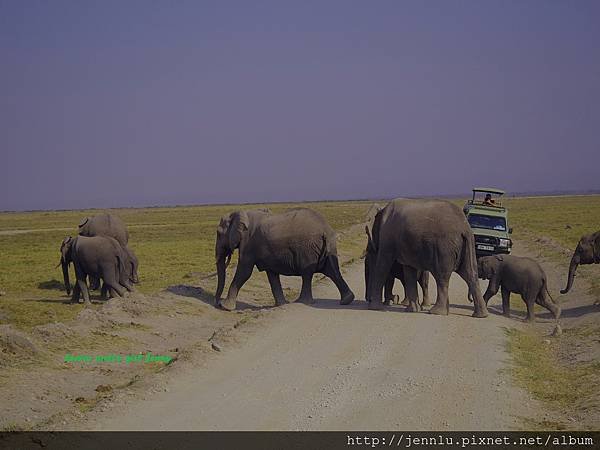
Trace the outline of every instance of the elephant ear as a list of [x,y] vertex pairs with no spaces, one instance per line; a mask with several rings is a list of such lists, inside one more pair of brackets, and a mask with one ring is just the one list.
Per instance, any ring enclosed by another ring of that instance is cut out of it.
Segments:
[[231,250],[239,247],[241,243],[242,239],[244,235],[248,229],[249,225],[249,221],[247,213],[244,211],[237,211],[239,212],[232,213],[228,231],[229,235],[229,245]]
[[490,257],[483,257],[477,260],[478,268],[478,272],[481,273],[483,279],[488,279],[492,278],[495,273],[495,269],[494,258]]
[[70,236],[66,237],[65,237],[61,243],[60,251],[62,257],[61,262],[63,261],[62,260],[66,259],[67,253],[68,253],[73,242],[73,238]]

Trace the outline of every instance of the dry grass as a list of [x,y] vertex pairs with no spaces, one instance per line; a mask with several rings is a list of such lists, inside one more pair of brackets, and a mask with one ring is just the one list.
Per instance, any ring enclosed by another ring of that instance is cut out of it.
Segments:
[[[151,293],[175,284],[184,283],[190,273],[209,273],[214,271],[214,243],[216,226],[223,215],[240,208],[268,207],[275,213],[291,207],[306,206],[321,212],[334,229],[339,232],[363,221],[366,213],[372,202],[318,202],[301,204],[239,205],[130,209],[111,210],[127,223],[130,233],[130,245],[136,252],[140,261],[140,292]],[[61,268],[55,268],[59,260],[60,241],[67,235],[76,235],[78,224],[82,217],[101,212],[93,210],[83,211],[61,211],[14,213],[0,213],[0,246],[3,256],[0,260],[0,289],[6,293],[0,299],[0,323],[10,322],[23,329],[50,322],[66,322],[75,318],[83,306],[64,304],[68,299],[63,289]],[[354,235],[345,237],[340,235],[338,246],[340,252],[351,257],[355,254],[359,255],[364,244],[355,242],[358,237]]]
[[562,351],[569,350],[560,347],[570,346],[576,338],[598,337],[598,327],[591,331],[587,329],[583,331],[584,335],[578,337],[579,330],[568,330],[564,340],[543,338],[533,330],[523,331],[512,329],[507,330],[508,342],[507,347],[512,359],[511,373],[518,385],[530,392],[534,398],[547,404],[566,419],[560,422],[544,423],[529,423],[537,428],[585,428],[590,429],[597,427],[597,423],[578,420],[573,424],[573,417],[583,417],[598,404],[598,383],[600,379],[600,361],[586,362],[568,361],[558,356]]

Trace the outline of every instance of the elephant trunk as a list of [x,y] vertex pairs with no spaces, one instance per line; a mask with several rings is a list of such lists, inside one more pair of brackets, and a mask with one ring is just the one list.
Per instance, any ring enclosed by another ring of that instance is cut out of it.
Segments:
[[573,284],[575,274],[578,266],[580,262],[580,257],[576,251],[573,256],[570,263],[568,276],[567,285],[565,289],[560,291],[562,295],[563,294],[566,294],[571,288]]
[[69,277],[68,263],[63,259],[65,258],[61,258],[62,269],[63,273],[64,283],[67,294],[68,295],[72,294],[71,293],[71,287]]
[[216,292],[215,293],[215,304],[217,307],[220,303],[221,296],[224,288],[226,276],[226,269],[229,264],[231,257],[231,253],[221,250],[217,252],[216,264],[217,270],[217,279],[218,279]]

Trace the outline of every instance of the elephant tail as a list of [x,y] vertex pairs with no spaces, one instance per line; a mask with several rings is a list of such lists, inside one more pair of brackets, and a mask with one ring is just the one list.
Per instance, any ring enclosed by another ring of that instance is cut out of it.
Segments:
[[[477,282],[477,263],[474,239],[473,235],[465,232],[462,236],[462,249],[461,260],[459,266],[459,272],[467,276],[472,275],[475,282]],[[475,297],[474,293],[472,292],[471,283],[469,283],[469,287],[468,298],[470,302],[473,302]]]
[[553,303],[557,303],[556,302],[550,293],[547,284],[547,280],[545,277],[543,283],[543,288],[544,288],[546,293],[550,299]]
[[328,256],[332,253],[330,247],[330,243],[328,243],[328,241],[327,237],[324,233],[321,237],[321,244],[319,249],[318,262],[318,267],[322,268],[325,264]]
[[125,259],[123,255],[121,254],[117,254],[116,259],[117,257],[116,272],[116,280],[120,280],[121,278],[121,274],[125,273]]

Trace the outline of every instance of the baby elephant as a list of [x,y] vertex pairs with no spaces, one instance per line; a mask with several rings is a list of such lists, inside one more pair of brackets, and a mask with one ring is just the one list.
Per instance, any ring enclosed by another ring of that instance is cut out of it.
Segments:
[[519,293],[527,305],[527,321],[531,322],[535,321],[534,306],[535,302],[550,311],[556,320],[560,317],[561,309],[554,301],[548,292],[546,275],[540,265],[534,260],[530,258],[507,255],[495,255],[478,258],[478,272],[479,278],[491,280],[483,297],[487,305],[488,300],[497,293],[499,288],[501,288],[503,315],[510,317],[510,296],[511,292]]
[[133,289],[129,280],[129,273],[126,266],[127,256],[117,241],[113,238],[102,236],[89,237],[79,236],[74,238],[70,237],[65,238],[61,245],[61,262],[66,290],[70,293],[69,271],[68,267],[72,262],[74,266],[77,280],[73,289],[72,302],[77,302],[81,294],[85,302],[89,303],[89,292],[86,280],[88,276],[92,278],[98,278],[104,280],[103,295],[109,290],[111,296],[124,296],[125,292]]

